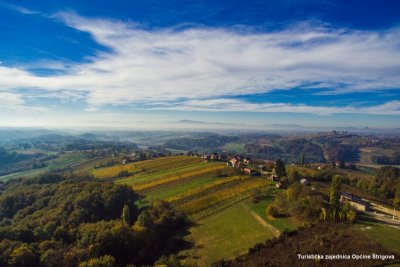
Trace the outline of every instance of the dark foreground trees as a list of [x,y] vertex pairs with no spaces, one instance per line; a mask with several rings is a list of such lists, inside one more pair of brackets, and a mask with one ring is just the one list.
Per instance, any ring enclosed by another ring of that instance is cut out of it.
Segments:
[[173,210],[167,202],[156,202],[141,211],[134,203],[140,197],[128,186],[104,182],[97,182],[88,177],[68,176],[57,174],[39,176],[34,179],[22,179],[9,182],[4,185],[0,198],[0,266],[124,266],[128,264],[141,265],[151,265],[162,256],[171,254],[184,245],[181,234],[185,229],[187,223],[183,215]]

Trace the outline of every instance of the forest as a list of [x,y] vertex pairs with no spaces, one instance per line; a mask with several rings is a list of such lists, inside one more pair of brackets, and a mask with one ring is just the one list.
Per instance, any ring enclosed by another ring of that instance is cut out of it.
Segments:
[[105,182],[96,182],[91,176],[82,176],[58,174],[48,174],[29,179],[17,179],[1,184],[0,209],[0,266],[104,266],[151,265],[160,258],[175,252],[186,244],[181,237],[185,232],[188,222],[184,215],[172,209],[167,202],[159,201],[151,203],[147,208],[138,208],[135,203],[140,197],[128,186]]

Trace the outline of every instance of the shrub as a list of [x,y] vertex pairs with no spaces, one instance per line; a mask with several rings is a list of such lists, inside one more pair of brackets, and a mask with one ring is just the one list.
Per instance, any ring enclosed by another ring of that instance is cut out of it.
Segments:
[[275,217],[279,215],[279,212],[277,208],[274,204],[269,204],[267,207],[266,211],[267,215],[271,215],[269,216]]

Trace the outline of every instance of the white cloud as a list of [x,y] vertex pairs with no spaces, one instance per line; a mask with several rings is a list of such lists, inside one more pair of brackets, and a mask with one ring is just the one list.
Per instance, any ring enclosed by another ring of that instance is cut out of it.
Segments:
[[393,101],[379,105],[367,107],[353,107],[351,106],[335,107],[311,106],[307,105],[297,105],[282,103],[253,103],[235,99],[213,99],[209,100],[191,100],[180,103],[174,106],[168,107],[152,108],[155,109],[161,109],[181,110],[186,111],[190,110],[199,111],[211,111],[215,112],[234,111],[261,112],[280,112],[303,113],[307,113],[323,115],[327,115],[343,113],[358,113],[384,115],[400,115],[400,101]]
[[[194,28],[178,31],[173,29],[145,30],[134,24],[102,19],[88,19],[72,13],[60,13],[53,16],[73,28],[87,32],[100,44],[111,49],[111,52],[100,52],[87,63],[83,63],[65,66],[67,74],[39,77],[22,68],[13,68],[0,65],[0,91],[8,91],[21,88],[35,88],[48,92],[74,91],[85,96],[89,111],[107,104],[169,103],[180,99],[190,99],[181,106],[169,107],[176,109],[196,109],[199,105],[207,111],[213,108],[201,105],[213,105],[212,101],[203,99],[215,98],[219,109],[256,111],[260,109],[272,111],[302,112],[323,114],[340,113],[343,108],[327,108],[282,104],[254,104],[224,99],[228,96],[263,93],[279,89],[290,89],[294,87],[311,85],[310,90],[321,86],[337,92],[387,90],[400,88],[400,30],[396,28],[381,32],[335,29],[307,24],[274,32],[246,32],[220,28]],[[380,114],[389,112],[394,104],[398,109],[398,102],[394,101],[382,106],[362,109],[348,107],[346,111],[351,111]]]
[[15,106],[24,104],[24,102],[21,96],[17,94],[5,92],[0,92],[0,103],[2,103],[1,107],[2,106]]
[[42,107],[34,107],[26,105],[25,106],[25,102],[23,99],[22,95],[13,93],[5,92],[0,92],[0,112],[24,112],[31,111],[42,112],[47,110],[46,108]]

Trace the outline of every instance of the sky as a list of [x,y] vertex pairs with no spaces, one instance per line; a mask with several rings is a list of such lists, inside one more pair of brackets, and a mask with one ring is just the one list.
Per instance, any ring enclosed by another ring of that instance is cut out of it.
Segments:
[[27,1],[0,1],[0,126],[89,127],[166,128],[196,127],[261,129],[275,126],[400,128],[400,1],[344,0],[286,0],[272,1],[250,0],[243,1],[147,0],[123,1]]

